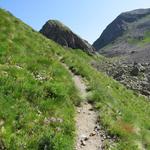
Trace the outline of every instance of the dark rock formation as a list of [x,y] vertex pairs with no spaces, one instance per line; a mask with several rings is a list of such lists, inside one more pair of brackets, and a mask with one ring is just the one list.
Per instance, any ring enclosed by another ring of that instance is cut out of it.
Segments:
[[95,49],[86,41],[81,38],[71,31],[68,27],[64,25],[60,22],[56,20],[49,20],[42,28],[40,31],[40,33],[41,33],[47,37],[48,38],[53,40],[63,46],[69,47],[75,49],[80,49],[85,51],[89,53],[93,53]]

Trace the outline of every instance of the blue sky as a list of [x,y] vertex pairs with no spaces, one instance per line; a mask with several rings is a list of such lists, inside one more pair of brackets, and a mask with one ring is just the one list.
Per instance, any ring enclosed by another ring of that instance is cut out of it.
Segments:
[[150,0],[0,0],[0,7],[10,11],[12,13],[17,17],[24,21],[26,23],[34,28],[34,29],[39,30],[46,21],[50,19],[55,19],[59,20],[69,27],[76,33],[83,38],[87,40],[91,43],[92,43],[99,37],[101,33],[108,24],[117,16],[122,12],[139,8],[150,8]]

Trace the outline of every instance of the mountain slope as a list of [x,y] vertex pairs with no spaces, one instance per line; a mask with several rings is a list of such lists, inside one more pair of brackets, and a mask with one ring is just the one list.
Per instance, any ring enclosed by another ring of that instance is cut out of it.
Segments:
[[94,52],[94,47],[93,47],[86,41],[82,39],[74,33],[66,26],[60,22],[56,20],[51,20],[47,21],[40,31],[41,33],[50,39],[51,39],[60,44],[63,46],[70,47],[74,49],[81,49],[87,52],[92,53]]
[[79,104],[80,100],[78,92],[68,71],[62,64],[62,62],[66,64],[72,72],[81,76],[86,81],[90,92],[89,99],[90,101],[98,112],[99,118],[99,122],[98,122],[109,136],[109,138],[115,139],[114,143],[109,144],[106,138],[103,146],[107,149],[127,150],[136,149],[134,150],[150,149],[150,134],[149,130],[150,126],[150,104],[148,99],[129,90],[111,78],[96,70],[91,66],[91,62],[99,60],[103,61],[102,57],[98,55],[90,56],[85,53],[81,50],[64,49],[64,48],[40,34],[4,10],[0,9],[0,60],[0,142],[0,149],[17,150],[23,149],[34,150],[41,150],[46,149],[55,150],[73,150],[75,143],[75,123],[74,119],[75,113],[75,104]]
[[38,149],[43,150],[45,146],[49,149],[66,150],[72,150],[74,141],[74,107],[73,103],[77,103],[80,99],[71,77],[67,70],[63,67],[56,57],[59,50],[65,51],[59,45],[47,39],[37,32],[10,14],[0,9],[0,59],[0,135],[0,149],[20,150],[21,149]]
[[103,32],[99,39],[95,41],[93,45],[100,53],[110,57],[119,56],[126,56],[127,58],[126,60],[130,62],[149,62],[150,60],[149,58],[150,54],[149,50],[150,46],[149,42],[150,36],[149,37],[150,27],[150,9],[138,9],[136,10],[123,13],[120,15],[110,24],[107,27]]

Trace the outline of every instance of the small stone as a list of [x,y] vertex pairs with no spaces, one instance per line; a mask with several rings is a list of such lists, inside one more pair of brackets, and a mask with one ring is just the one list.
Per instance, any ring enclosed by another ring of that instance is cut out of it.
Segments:
[[81,113],[81,111],[79,110],[76,111],[79,113]]
[[94,129],[95,130],[97,131],[100,130],[100,126],[98,125],[96,125]]
[[56,121],[60,123],[64,122],[63,121],[63,119],[61,118],[57,118]]
[[106,135],[103,135],[103,138],[106,139]]
[[96,132],[94,130],[91,134],[90,132],[90,136],[95,136],[96,134]]
[[81,135],[81,140],[87,141],[89,138],[85,135]]
[[108,135],[107,138],[110,139],[112,138]]
[[82,146],[86,146],[86,142],[83,140],[81,140],[81,144]]
[[89,111],[93,111],[93,108],[90,108]]

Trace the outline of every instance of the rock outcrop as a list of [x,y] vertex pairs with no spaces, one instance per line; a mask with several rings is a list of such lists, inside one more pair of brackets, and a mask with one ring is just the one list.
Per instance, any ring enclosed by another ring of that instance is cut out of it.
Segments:
[[66,26],[60,22],[56,20],[50,20],[48,21],[47,21],[40,31],[40,33],[41,33],[48,38],[53,40],[63,46],[69,47],[75,49],[80,49],[85,51],[89,53],[93,53],[95,51],[94,47],[91,46],[88,42],[84,40],[74,33]]

